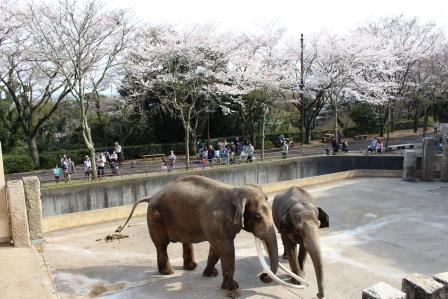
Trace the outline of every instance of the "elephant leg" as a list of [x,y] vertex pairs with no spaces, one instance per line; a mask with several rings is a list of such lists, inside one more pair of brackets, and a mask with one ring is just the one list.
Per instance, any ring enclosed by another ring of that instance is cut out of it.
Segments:
[[233,240],[223,240],[216,242],[216,244],[211,244],[216,255],[218,255],[221,260],[223,279],[222,288],[226,290],[235,290],[239,288],[238,283],[233,279],[234,275],[235,267],[235,250]]
[[219,257],[214,251],[212,246],[210,246],[208,258],[207,263],[207,265],[203,272],[203,275],[207,277],[215,277],[218,275],[218,271],[215,266],[219,259]]
[[285,239],[284,234],[281,234],[282,243],[284,247],[284,248],[282,256],[283,259],[288,259],[288,256],[286,251],[286,247],[285,245],[287,242],[286,237]]
[[156,248],[157,252],[157,258],[158,270],[160,274],[165,275],[169,275],[174,273],[174,272],[170,264],[169,259],[167,252],[167,248],[170,241],[168,236],[163,225],[158,224],[151,221],[151,223],[148,222],[150,234],[152,240]]
[[[284,245],[286,256],[287,256],[291,271],[297,275],[301,275],[297,257],[297,244],[291,241],[287,236],[283,236],[283,234],[282,233],[282,238]],[[300,284],[301,283],[295,280],[296,279],[291,278],[291,282],[296,284]]]
[[197,267],[197,263],[194,260],[194,256],[193,245],[190,243],[183,243],[183,260],[184,258],[183,268],[186,270],[193,270]]
[[304,264],[307,256],[307,252],[304,246],[302,245],[300,245],[298,258],[300,270],[299,276],[304,277],[305,275],[305,273]]

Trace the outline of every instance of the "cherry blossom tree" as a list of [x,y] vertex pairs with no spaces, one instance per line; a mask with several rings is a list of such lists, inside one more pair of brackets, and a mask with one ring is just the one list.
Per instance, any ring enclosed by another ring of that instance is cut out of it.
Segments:
[[69,94],[70,89],[67,83],[67,79],[62,76],[54,63],[43,57],[42,52],[38,45],[40,41],[39,37],[34,34],[29,22],[29,16],[33,8],[31,5],[20,8],[16,7],[14,11],[8,10],[8,6],[3,8],[8,15],[7,24],[0,24],[2,33],[0,51],[0,81],[8,96],[12,99],[17,112],[19,123],[26,136],[29,150],[35,167],[39,167],[40,163],[36,140],[39,131],[47,120],[54,114],[62,100]]
[[130,15],[128,10],[105,10],[101,2],[92,0],[81,2],[74,0],[61,0],[55,5],[44,5],[34,8],[28,18],[32,32],[39,41],[38,45],[44,59],[52,62],[56,67],[56,71],[64,77],[72,96],[77,102],[79,106],[84,141],[90,152],[94,179],[96,176],[95,146],[92,137],[88,119],[88,112],[91,106],[91,101],[99,96],[100,92],[109,87],[109,82],[113,80],[122,62],[121,56],[125,50],[132,32],[133,26],[129,21]]
[[160,105],[181,121],[184,131],[185,150],[188,168],[190,157],[190,137],[195,136],[200,116],[206,112],[212,101],[212,96],[219,80],[223,77],[220,73],[226,69],[227,61],[227,48],[218,37],[211,26],[199,26],[195,25],[187,28],[155,27],[149,27],[141,30],[134,43],[127,59],[125,85],[132,84],[133,92],[129,95],[134,98],[143,97],[149,92],[157,97]]

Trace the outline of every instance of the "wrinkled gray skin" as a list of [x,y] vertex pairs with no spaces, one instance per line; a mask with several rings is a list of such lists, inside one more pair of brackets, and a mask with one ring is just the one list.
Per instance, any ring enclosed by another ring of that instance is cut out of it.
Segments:
[[[329,227],[329,219],[327,214],[321,209],[316,206],[311,195],[301,188],[293,187],[276,195],[273,201],[272,210],[275,225],[280,233],[285,250],[284,257],[287,257],[290,265],[291,271],[301,277],[304,277],[304,264],[307,254],[310,254],[314,267],[316,275],[318,287],[318,298],[324,298],[324,279],[323,274],[319,235],[319,228],[325,227]],[[297,257],[297,244],[300,244],[299,253]]]
[[234,238],[241,229],[248,231],[266,242],[272,271],[276,274],[278,267],[278,251],[276,235],[271,213],[266,196],[260,188],[252,186],[235,187],[218,182],[211,179],[199,176],[187,176],[178,179],[168,184],[161,190],[151,197],[136,202],[128,219],[124,225],[117,230],[119,232],[124,228],[131,217],[136,206],[142,202],[148,202],[147,218],[150,236],[157,250],[158,271],[162,274],[168,275],[173,273],[167,253],[167,247],[170,242],[181,242],[183,246],[184,269],[191,270],[195,269],[197,265],[194,259],[192,243],[207,241],[211,244],[206,268],[203,272],[204,276],[213,277],[218,275],[218,270],[214,267],[220,258],[223,275],[222,289],[233,290],[239,287],[237,282],[233,280],[235,268],[235,255]]

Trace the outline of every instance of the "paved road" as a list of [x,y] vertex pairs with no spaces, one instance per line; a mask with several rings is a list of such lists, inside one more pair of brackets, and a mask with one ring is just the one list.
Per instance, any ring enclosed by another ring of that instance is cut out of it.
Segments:
[[[120,174],[123,175],[140,173],[159,172],[160,170],[160,160],[151,161],[137,160],[132,161],[126,161],[121,165]],[[325,154],[325,149],[332,147],[328,144],[319,143],[314,145],[301,146],[296,144],[294,148],[290,151],[289,156],[300,156],[323,155]],[[13,174],[5,176],[7,180],[19,179],[25,176],[36,175],[39,177],[42,182],[54,181],[52,170],[43,170],[26,173]],[[390,138],[389,145],[410,143],[414,143],[416,147],[420,147],[422,143],[422,139],[421,135],[414,135],[412,136],[407,136]],[[355,153],[366,152],[370,140],[349,140],[349,151]],[[281,150],[277,148],[275,149],[270,149],[266,151],[266,158],[277,158],[281,156]],[[81,166],[77,166],[76,169],[77,173],[72,176],[73,179],[83,179],[84,175]],[[177,159],[176,168],[179,169],[185,169],[185,158],[181,156]],[[199,161],[196,159],[192,160],[193,167],[200,167]],[[105,173],[110,176],[112,171],[106,166]],[[260,150],[256,150],[256,159],[260,159]]]

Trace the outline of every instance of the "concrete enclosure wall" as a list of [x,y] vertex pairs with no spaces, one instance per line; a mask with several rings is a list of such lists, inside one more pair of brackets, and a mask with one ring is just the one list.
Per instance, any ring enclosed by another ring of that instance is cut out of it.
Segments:
[[0,243],[7,242],[9,241],[10,234],[9,229],[9,219],[7,207],[6,196],[6,187],[4,175],[3,162],[2,155],[1,142],[0,144]]
[[[350,170],[363,169],[402,170],[403,156],[350,156],[321,156],[307,157],[255,164],[234,166],[226,168],[207,169],[206,171],[189,172],[188,174],[199,174],[232,185],[241,185],[251,183],[265,184],[302,178]],[[134,178],[76,186],[42,189],[41,194],[43,215],[44,217],[126,205],[131,204],[140,198],[153,195],[169,182],[186,174],[176,173],[163,175]]]

